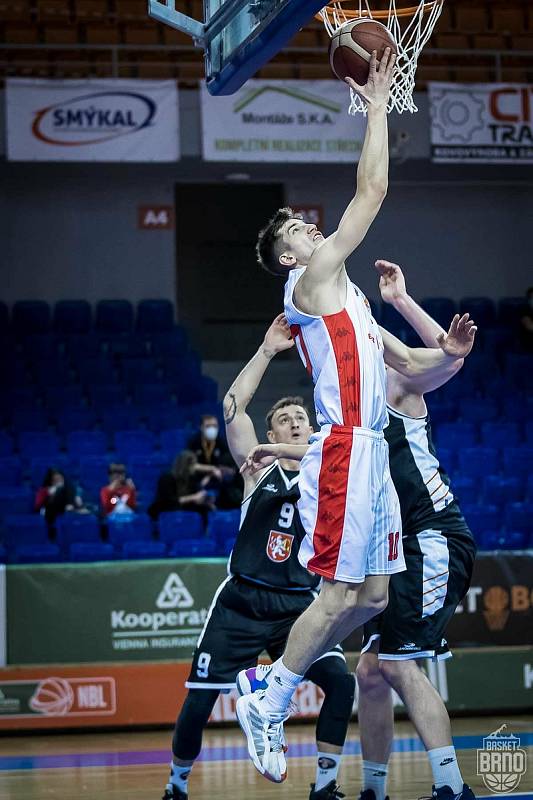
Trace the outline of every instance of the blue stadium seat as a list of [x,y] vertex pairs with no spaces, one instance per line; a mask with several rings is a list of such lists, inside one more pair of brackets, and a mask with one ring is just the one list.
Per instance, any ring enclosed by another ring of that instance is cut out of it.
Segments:
[[52,386],[67,386],[73,383],[73,373],[69,366],[65,361],[57,359],[42,359],[34,364],[33,373],[37,384],[41,385],[45,387]]
[[102,348],[103,344],[102,337],[97,332],[89,332],[85,334],[70,334],[65,340],[66,350],[74,364],[89,358],[97,358],[102,355]]
[[71,458],[80,458],[91,455],[96,456],[104,456],[108,449],[108,440],[106,434],[101,431],[76,430],[69,433],[66,438],[67,450]]
[[53,317],[54,329],[58,332],[68,334],[85,334],[89,332],[92,324],[92,312],[90,304],[85,300],[65,300],[59,301],[55,304]]
[[50,327],[50,306],[44,301],[18,301],[13,305],[11,326],[13,331],[19,335],[26,335],[36,333],[47,333]]
[[185,353],[178,356],[168,356],[161,359],[165,375],[169,383],[174,386],[178,386],[187,382],[197,382],[202,378],[200,361],[194,353]]
[[97,543],[101,541],[100,532],[100,523],[98,518],[92,514],[66,513],[57,518],[56,525],[57,531],[56,542],[60,547],[65,548],[75,542],[90,542]]
[[444,297],[434,297],[424,299],[421,304],[423,309],[447,331],[454,315],[457,311],[457,305],[455,301],[450,298]]
[[505,398],[503,402],[502,413],[502,419],[506,419],[520,423],[526,423],[533,418],[533,397],[529,398],[525,395],[517,391],[513,391],[511,396]]
[[453,423],[441,423],[436,428],[436,436],[437,444],[441,443],[447,447],[456,450],[466,447],[471,447],[477,442],[476,428],[473,422],[455,422]]
[[121,360],[121,372],[124,383],[129,387],[134,387],[139,384],[150,384],[157,383],[160,376],[160,372],[154,360],[150,358],[138,358],[132,359],[129,358]]
[[511,475],[527,475],[531,472],[533,463],[533,447],[525,445],[520,447],[514,447],[506,448],[503,452],[503,461],[505,473]]
[[135,432],[139,429],[141,422],[139,411],[134,407],[123,404],[116,407],[109,407],[99,413],[102,429],[109,435],[113,434],[116,431],[130,431]]
[[10,455],[13,451],[13,440],[11,436],[4,432],[0,430],[0,456],[6,456]]
[[221,544],[231,538],[235,539],[239,528],[241,511],[238,509],[233,510],[223,511],[218,510],[211,513],[209,517],[209,532],[211,537]]
[[[180,407],[171,402],[168,402],[162,405],[153,406],[150,410],[149,414],[146,418],[148,428],[153,431],[160,431],[172,429],[183,429],[187,427],[190,420],[191,415],[189,407],[186,408]],[[200,414],[196,406],[193,415],[194,422],[197,422]]]
[[512,447],[517,445],[519,440],[519,428],[517,424],[513,422],[486,422],[481,425],[481,441],[486,446],[501,448]]
[[380,325],[392,334],[403,339],[404,331],[407,329],[408,325],[398,312],[389,304],[381,303],[380,321]]
[[72,465],[66,455],[62,454],[58,454],[54,458],[52,462],[48,456],[37,456],[30,459],[28,467],[29,480],[32,487],[36,488],[41,486],[45,475],[49,468],[53,467],[61,471],[66,475],[67,479],[72,479],[74,472]]
[[167,554],[167,549],[165,543],[156,541],[124,541],[121,551],[123,559],[156,559],[165,558]]
[[206,401],[212,400],[216,400],[217,390],[217,386],[215,382],[208,378],[203,376],[196,378],[190,376],[175,386],[175,393],[177,398],[178,404],[182,406],[193,405]]
[[508,297],[500,299],[498,306],[498,321],[503,325],[511,327],[517,327],[526,307],[526,301],[525,297]]
[[466,359],[461,373],[462,377],[467,376],[474,382],[474,385],[479,385],[479,382],[484,383],[488,377],[492,378],[499,374],[500,370],[498,365],[495,361],[494,356],[481,352],[474,352]]
[[55,335],[51,333],[44,333],[42,334],[32,334],[25,337],[22,343],[25,357],[33,361],[40,359],[57,359],[60,354],[60,348],[59,341]]
[[53,410],[58,409],[62,409],[66,407],[83,407],[83,392],[81,386],[77,385],[61,386],[62,387],[53,386],[47,387],[44,392],[45,401],[48,408]]
[[505,524],[507,529],[515,531],[526,532],[530,535],[533,531],[533,503],[528,502],[522,503],[510,503],[506,506],[505,513]]
[[477,447],[461,448],[458,453],[458,464],[461,474],[472,478],[481,477],[490,474],[495,474],[499,472],[500,462],[499,454],[496,448],[484,447]]
[[461,299],[459,306],[459,314],[469,313],[471,317],[479,327],[484,329],[493,326],[496,321],[496,310],[495,305],[492,299],[488,297],[466,297]]
[[18,437],[18,447],[22,457],[28,459],[40,456],[46,456],[52,461],[59,455],[60,449],[60,441],[56,434],[45,431],[26,431],[20,433]]
[[498,419],[500,415],[499,405],[494,401],[490,399],[484,399],[482,400],[470,397],[464,397],[459,403],[459,414],[462,421],[470,421],[479,423],[491,421]]
[[88,393],[92,404],[96,409],[104,411],[111,408],[122,407],[126,399],[126,391],[122,386],[115,384],[103,384],[88,387]]
[[208,539],[200,539],[189,538],[185,539],[180,539],[174,542],[169,548],[169,557],[180,558],[187,558],[192,557],[196,558],[205,557],[214,557],[218,555],[219,550],[215,541]]
[[127,541],[146,541],[152,539],[153,531],[153,524],[151,519],[145,514],[134,514],[112,515],[107,517],[108,533],[108,537],[110,542],[115,545],[122,544]]
[[203,521],[201,515],[193,511],[177,511],[175,512],[162,512],[159,516],[159,539],[169,544],[184,538],[201,538],[205,537]]
[[77,368],[80,378],[82,384],[88,387],[95,384],[101,385],[103,384],[107,385],[117,383],[117,373],[113,363],[110,359],[104,356],[100,356],[95,358],[88,358],[78,363]]
[[187,335],[184,329],[179,326],[175,326],[172,331],[161,333],[152,333],[150,336],[153,354],[158,357],[176,357],[185,356],[188,350],[188,342]]
[[187,441],[190,436],[190,430],[185,428],[173,428],[169,429],[161,430],[159,437],[161,450],[167,457],[170,462],[186,447]]
[[155,436],[151,431],[145,430],[117,430],[114,436],[115,449],[122,459],[128,460],[134,454],[138,457],[144,455],[151,456],[155,449],[157,444]]
[[76,408],[58,408],[53,414],[58,432],[64,435],[75,431],[80,432],[84,431],[88,433],[92,431],[96,424],[96,416],[95,411],[89,408],[80,407]]
[[135,334],[115,334],[108,342],[108,351],[112,356],[122,358],[141,358],[149,356],[149,344],[145,337]]
[[161,474],[165,471],[169,469],[169,462],[163,454],[157,454],[149,457],[141,456],[132,456],[129,462],[131,474],[132,475],[137,489],[142,495],[143,502],[150,501],[154,498],[158,480]]
[[450,422],[456,417],[456,403],[451,400],[430,400],[429,404],[429,413],[431,421],[435,423]]
[[490,328],[481,328],[476,335],[476,347],[481,346],[484,352],[498,355],[503,353],[513,347],[516,337],[515,332],[508,327],[497,326]]
[[437,450],[437,457],[442,467],[446,473],[451,474],[454,470],[456,463],[456,451],[452,448],[439,446]]
[[515,476],[508,476],[488,475],[484,477],[483,486],[483,496],[485,501],[494,504],[502,506],[510,502],[517,502],[522,500],[524,492],[523,481],[519,478]]
[[60,548],[55,544],[49,543],[37,544],[17,546],[9,550],[9,563],[24,564],[61,563],[61,553]]
[[33,509],[33,505],[34,497],[32,491],[27,487],[16,485],[3,484],[0,488],[0,517],[10,514],[25,514],[30,513]]
[[84,456],[80,458],[79,475],[79,481],[85,494],[89,494],[93,500],[98,498],[99,489],[108,483],[108,467],[113,457],[93,456]]
[[16,431],[34,432],[47,430],[48,424],[48,414],[43,408],[34,408],[32,409],[17,409],[13,411],[11,418],[12,428]]
[[16,546],[38,543],[48,543],[48,528],[43,515],[27,513],[12,513],[4,515],[3,522],[4,531],[3,536],[4,544],[9,548]]
[[166,403],[172,395],[172,388],[165,383],[148,383],[144,384],[142,383],[135,386],[133,392],[135,401],[138,405],[145,406],[152,406]]
[[0,484],[7,484],[14,485],[18,483],[22,480],[22,463],[20,458],[15,455],[8,455],[4,456],[0,456]]
[[462,506],[465,504],[473,505],[478,502],[480,494],[480,488],[479,481],[467,475],[457,475],[451,483],[451,489],[454,496]]
[[497,544],[501,549],[512,550],[518,550],[527,549],[530,545],[531,538],[529,532],[525,531],[512,531],[506,530],[505,532],[501,533]]
[[107,334],[114,333],[126,333],[131,331],[133,327],[133,308],[131,304],[128,300],[103,300],[98,302],[96,309],[96,329]]
[[528,390],[531,384],[531,376],[533,373],[533,355],[526,354],[508,353],[505,359],[504,375],[507,380],[508,389],[517,388]]
[[115,553],[113,545],[106,543],[79,542],[71,544],[68,550],[68,559],[72,562],[88,562],[109,561],[114,559]]
[[525,428],[525,439],[528,446],[533,446],[533,420],[529,419],[526,423]]
[[163,299],[147,299],[139,302],[137,309],[136,328],[138,332],[149,333],[171,331],[174,324],[174,309],[172,304],[169,300]]
[[462,504],[462,510],[466,520],[477,542],[482,542],[485,531],[500,529],[501,524],[501,511],[497,506],[488,504],[478,505],[474,505]]

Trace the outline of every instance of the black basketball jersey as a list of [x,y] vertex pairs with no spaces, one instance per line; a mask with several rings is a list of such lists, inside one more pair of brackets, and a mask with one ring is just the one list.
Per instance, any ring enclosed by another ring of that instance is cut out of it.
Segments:
[[320,579],[301,566],[298,560],[298,551],[305,534],[296,505],[299,498],[298,472],[284,470],[277,461],[262,477],[252,493],[243,501],[240,527],[230,560],[229,569],[232,574],[282,590],[308,590],[317,586]]
[[442,531],[468,531],[468,527],[451,490],[449,477],[438,461],[432,437],[430,420],[428,414],[422,417],[410,417],[388,407],[389,417],[389,425],[383,431],[389,446],[389,459],[391,475],[399,498],[402,518],[403,536],[415,534],[428,529],[436,529]]

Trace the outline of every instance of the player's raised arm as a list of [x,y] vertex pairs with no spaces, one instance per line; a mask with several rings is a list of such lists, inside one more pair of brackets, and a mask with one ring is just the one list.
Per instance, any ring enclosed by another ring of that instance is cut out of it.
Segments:
[[241,467],[251,449],[258,443],[254,425],[246,410],[256,391],[271,360],[276,354],[293,346],[294,342],[291,336],[290,329],[282,313],[273,322],[267,331],[262,344],[256,353],[239,374],[226,393],[223,403],[226,435],[231,454],[238,467]]
[[346,79],[350,86],[364,97],[368,105],[367,129],[357,171],[357,186],[355,196],[348,206],[340,221],[337,231],[330,236],[316,249],[309,263],[305,281],[321,282],[337,274],[346,259],[360,244],[378,213],[387,192],[389,159],[388,146],[387,105],[396,57],[388,47],[379,66],[375,50],[372,55],[368,83],[364,86],[359,86],[350,78]]

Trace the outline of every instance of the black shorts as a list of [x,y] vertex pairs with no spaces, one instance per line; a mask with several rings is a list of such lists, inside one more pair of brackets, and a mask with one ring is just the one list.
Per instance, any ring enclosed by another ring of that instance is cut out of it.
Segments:
[[[189,677],[185,684],[187,688],[198,688],[230,690],[235,686],[235,680],[239,671],[256,665],[259,657],[265,650],[274,662],[283,654],[290,629],[296,620],[315,598],[315,593],[311,591],[293,592],[275,590],[245,582],[236,577],[231,577],[224,582],[215,594],[204,628],[199,638],[194,654]],[[344,657],[342,648],[338,645],[326,654]]]
[[387,660],[403,660],[432,657],[440,660],[451,656],[444,634],[448,624],[460,602],[469,588],[476,551],[476,547],[469,530],[443,533],[437,530],[427,530],[403,538],[403,547],[406,564],[406,571],[391,575],[388,606],[384,611],[364,625],[362,653],[369,649],[373,641],[379,640],[379,658]]

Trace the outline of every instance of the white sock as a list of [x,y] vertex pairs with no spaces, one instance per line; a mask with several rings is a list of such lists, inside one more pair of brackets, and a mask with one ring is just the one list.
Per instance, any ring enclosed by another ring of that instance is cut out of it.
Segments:
[[339,769],[341,758],[340,754],[329,753],[318,751],[317,755],[318,759],[317,764],[317,768],[315,784],[315,792],[323,788],[333,780],[336,781]]
[[263,710],[268,714],[283,714],[286,712],[292,697],[296,688],[303,679],[303,675],[298,675],[292,672],[285,667],[281,658],[273,664],[268,687],[265,692],[264,696],[260,702]]
[[188,793],[188,779],[193,765],[187,766],[180,766],[171,761],[171,769],[169,783],[173,785],[186,794]]
[[373,790],[377,800],[385,800],[387,778],[388,774],[388,764],[367,761],[363,759],[362,763],[363,781],[363,790]]
[[433,776],[435,789],[446,785],[450,787],[454,794],[459,794],[463,788],[463,779],[458,764],[454,746],[450,746],[432,749],[428,751],[428,756]]

